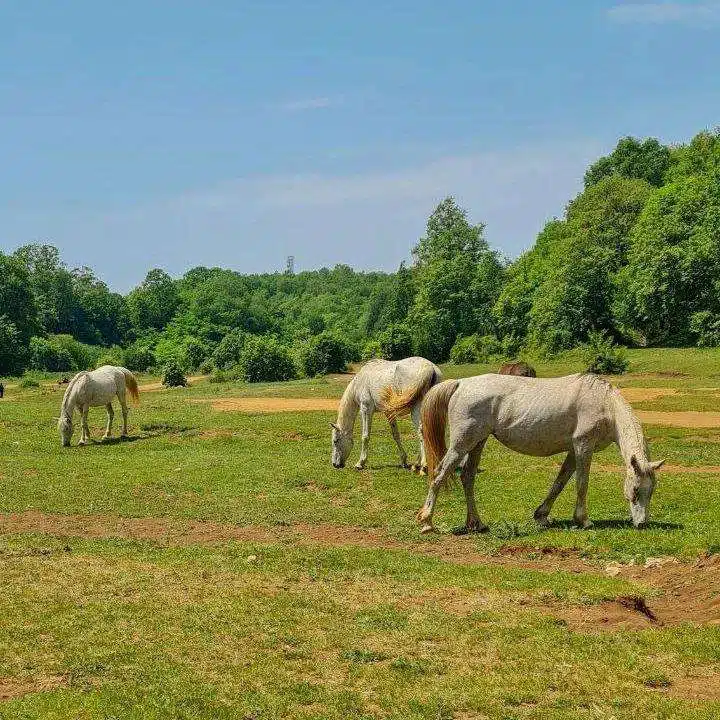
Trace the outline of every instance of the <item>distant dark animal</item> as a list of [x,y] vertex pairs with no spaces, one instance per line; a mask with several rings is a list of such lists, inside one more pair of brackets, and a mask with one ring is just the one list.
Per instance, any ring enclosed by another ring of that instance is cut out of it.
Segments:
[[502,365],[498,374],[530,377],[537,377],[535,369],[525,362],[510,362]]
[[69,384],[70,380],[66,377],[63,377],[57,381],[57,384],[60,385]]
[[0,384],[0,397],[1,399],[4,395],[4,386],[1,382]]

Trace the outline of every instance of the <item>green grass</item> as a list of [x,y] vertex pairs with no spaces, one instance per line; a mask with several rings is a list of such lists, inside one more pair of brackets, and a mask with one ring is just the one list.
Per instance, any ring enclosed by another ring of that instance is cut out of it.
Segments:
[[[0,718],[456,718],[717,718],[720,704],[677,699],[663,689],[677,678],[720,665],[720,628],[683,626],[647,631],[581,635],[553,619],[552,609],[586,604],[648,590],[602,574],[605,562],[669,554],[688,559],[720,546],[720,484],[712,474],[663,473],[653,503],[653,527],[640,533],[629,526],[620,473],[592,472],[589,500],[593,531],[569,529],[574,489],[559,498],[554,514],[561,522],[540,532],[529,519],[556,472],[556,460],[523,457],[489,442],[477,483],[478,507],[492,530],[486,537],[419,537],[413,516],[424,497],[424,480],[398,468],[395,448],[381,418],[376,416],[368,471],[333,470],[329,463],[329,412],[252,415],[216,412],[201,399],[239,396],[339,397],[344,386],[332,378],[263,385],[197,383],[191,388],[144,393],[140,407],[131,413],[131,441],[61,449],[54,422],[63,389],[11,387],[0,406],[0,512],[36,511],[267,526],[302,523],[376,528],[391,541],[414,541],[403,549],[297,546],[290,538],[273,542],[225,542],[207,546],[14,534],[0,537],[0,699],[4,682],[38,682],[37,691],[0,702]],[[712,409],[713,392],[696,389],[720,386],[720,354],[716,351],[631,351],[631,373],[678,372],[683,376],[625,376],[621,384],[678,387],[679,394],[640,405],[649,409]],[[479,553],[494,553],[504,545],[576,548],[599,572],[578,574],[491,564],[458,565],[420,552],[448,541]],[[720,431],[647,427],[653,455],[675,465],[720,465]],[[436,524],[445,534],[465,519],[461,492],[440,496]],[[573,356],[536,366],[541,375],[581,370]],[[91,411],[92,436],[99,439],[105,412]],[[447,375],[467,375],[496,368],[446,367]],[[599,453],[597,464],[620,464],[616,450]],[[411,427],[406,421],[402,429],[407,448],[416,449]],[[56,678],[55,686],[39,687],[44,678]]]

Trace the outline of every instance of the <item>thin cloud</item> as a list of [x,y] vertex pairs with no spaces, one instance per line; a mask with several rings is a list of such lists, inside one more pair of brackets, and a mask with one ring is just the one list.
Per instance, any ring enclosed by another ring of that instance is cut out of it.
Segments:
[[297,112],[321,109],[327,108],[337,104],[337,100],[330,97],[323,96],[296,100],[283,103],[279,106],[281,110],[288,112]]
[[629,24],[682,24],[703,27],[716,26],[720,21],[720,2],[690,3],[668,2],[658,3],[631,3],[614,6],[608,10],[608,15],[614,22]]

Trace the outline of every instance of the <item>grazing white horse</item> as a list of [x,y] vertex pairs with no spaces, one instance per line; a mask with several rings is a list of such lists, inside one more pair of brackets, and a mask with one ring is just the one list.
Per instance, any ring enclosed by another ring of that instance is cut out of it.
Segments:
[[[546,526],[553,503],[574,473],[577,493],[574,522],[582,528],[592,527],[587,510],[587,489],[592,454],[614,442],[618,445],[626,467],[624,494],[630,505],[631,519],[636,528],[646,525],[649,519],[649,504],[656,485],[655,472],[665,461],[651,462],[640,422],[620,393],[607,382],[593,375],[577,374],[564,377],[545,379],[488,374],[460,380],[447,381],[432,388],[427,394],[422,406],[422,423],[431,481],[426,501],[417,516],[423,532],[431,532],[433,510],[438,490],[449,481],[464,456],[469,454],[461,472],[467,507],[466,531],[483,531],[488,529],[478,516],[474,496],[474,481],[483,448],[490,434],[511,450],[534,456],[549,456],[563,452],[567,453],[558,475],[545,499],[535,511],[534,517],[541,526]],[[449,446],[446,451],[445,426],[449,425]]]
[[341,400],[336,423],[330,423],[332,430],[332,465],[336,468],[343,468],[353,446],[353,430],[356,418],[359,412],[362,420],[362,443],[360,457],[355,469],[363,469],[367,461],[369,439],[373,414],[377,411],[385,411],[385,398],[391,389],[396,399],[395,409],[388,416],[391,432],[399,450],[401,465],[408,468],[407,454],[402,444],[397,424],[397,417],[410,413],[418,435],[420,454],[419,472],[424,472],[425,456],[420,415],[421,402],[428,389],[443,378],[439,368],[431,362],[421,357],[411,357],[399,361],[373,360],[363,366],[346,388]]
[[136,379],[127,368],[106,365],[92,371],[84,371],[77,374],[70,380],[63,397],[58,425],[63,447],[69,446],[73,431],[73,414],[76,408],[81,413],[82,423],[80,445],[88,444],[90,437],[87,420],[90,407],[105,406],[107,411],[107,426],[103,439],[110,438],[114,415],[112,401],[116,395],[122,408],[123,422],[122,438],[127,436],[127,415],[126,390],[130,395],[135,405],[139,402],[139,393]]

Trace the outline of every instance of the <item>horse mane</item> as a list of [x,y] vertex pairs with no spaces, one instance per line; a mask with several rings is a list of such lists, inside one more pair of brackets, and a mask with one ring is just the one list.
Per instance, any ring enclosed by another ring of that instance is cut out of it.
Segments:
[[66,414],[66,410],[70,397],[72,393],[72,390],[80,379],[88,375],[90,371],[81,371],[74,376],[69,382],[63,397],[61,408],[61,417]]

